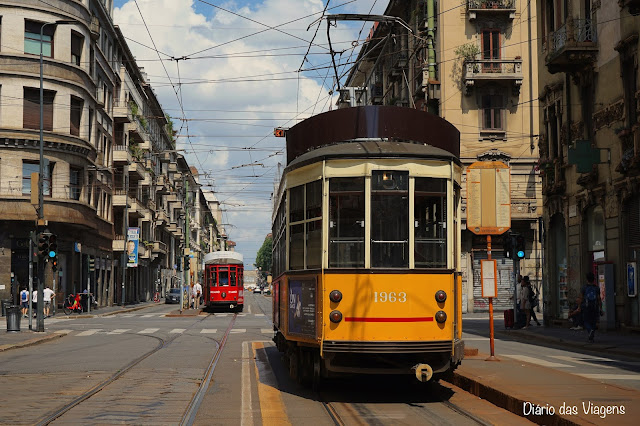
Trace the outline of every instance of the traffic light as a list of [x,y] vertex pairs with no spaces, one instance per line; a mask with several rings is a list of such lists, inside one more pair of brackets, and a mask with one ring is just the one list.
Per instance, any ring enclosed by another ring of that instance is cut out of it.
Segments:
[[189,270],[190,268],[190,257],[189,255],[185,255],[184,258],[184,270]]
[[513,243],[512,241],[513,239],[510,233],[508,233],[503,236],[503,243],[504,257],[512,259],[513,257]]
[[58,267],[58,259],[57,257],[53,257],[52,260],[52,271],[55,272],[57,271]]
[[48,256],[49,258],[53,258],[57,257],[57,246],[58,248],[57,241],[57,235],[53,234],[49,236],[48,249]]
[[523,259],[525,256],[525,250],[526,244],[524,236],[521,235],[517,237],[516,238],[515,254],[517,259]]
[[46,260],[48,256],[49,250],[49,234],[47,234],[42,232],[38,234],[38,256],[43,258]]
[[95,270],[95,258],[91,257],[88,258],[89,272],[94,272]]

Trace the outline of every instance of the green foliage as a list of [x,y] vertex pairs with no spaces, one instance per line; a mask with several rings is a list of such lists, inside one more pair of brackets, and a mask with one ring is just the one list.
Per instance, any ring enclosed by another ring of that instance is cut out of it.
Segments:
[[134,158],[138,161],[142,161],[143,157],[143,152],[142,148],[139,147],[139,145],[131,143],[129,146],[129,151]]
[[454,52],[457,56],[462,58],[465,60],[475,60],[477,56],[480,52],[479,48],[475,42],[470,42],[456,48]]
[[271,271],[272,265],[272,249],[273,241],[271,236],[267,236],[264,241],[256,256],[255,264],[256,268],[260,268],[264,273]]
[[136,104],[132,101],[130,101],[129,105],[133,116],[137,116],[138,114],[138,108],[137,104]]

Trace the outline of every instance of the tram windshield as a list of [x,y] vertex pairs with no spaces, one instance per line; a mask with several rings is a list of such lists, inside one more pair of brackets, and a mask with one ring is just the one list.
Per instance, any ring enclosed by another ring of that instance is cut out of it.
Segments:
[[415,266],[419,268],[446,268],[446,248],[446,219],[447,215],[446,206],[446,180],[431,178],[415,178],[414,210],[414,221],[415,243],[414,250]]
[[329,224],[329,267],[364,267],[365,215],[365,189],[363,176],[356,178],[331,178],[329,185],[329,207],[330,211]]
[[409,199],[408,186],[409,176],[408,172],[394,171],[372,171],[371,201],[371,267],[390,267],[405,268],[409,266],[409,244],[408,225]]

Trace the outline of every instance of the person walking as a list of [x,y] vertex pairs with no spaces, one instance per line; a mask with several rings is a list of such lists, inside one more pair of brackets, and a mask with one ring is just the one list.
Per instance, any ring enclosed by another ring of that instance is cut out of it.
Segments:
[[28,314],[28,309],[29,293],[26,287],[24,287],[20,293],[21,306],[22,310],[22,314],[24,318],[27,318]]
[[531,318],[531,311],[530,290],[530,286],[526,286],[526,282],[523,277],[521,282],[519,302],[520,302],[520,309],[524,312],[526,317],[525,322],[523,329],[527,329],[529,325]]
[[[524,276],[523,279],[529,291],[530,311],[530,319],[536,322],[537,326],[539,326],[542,324],[538,320],[535,313],[535,309],[534,309],[537,305],[537,297],[531,285],[529,276]],[[531,324],[526,324],[529,325]]]
[[195,308],[198,309],[200,304],[202,292],[202,287],[200,283],[198,282],[197,281],[193,288],[193,290],[195,301]]
[[52,299],[53,298],[55,297],[55,293],[47,286],[46,286],[43,292],[44,312],[44,317],[46,318],[50,317],[50,310]]
[[32,309],[34,313],[34,318],[37,317],[37,290],[34,289],[32,293],[32,305],[33,305]]
[[599,287],[595,284],[595,277],[592,272],[588,272],[586,275],[587,284],[582,288],[581,293],[580,306],[583,311],[583,316],[584,326],[588,334],[588,341],[592,343],[594,342],[595,333],[598,317],[602,315],[602,304]]

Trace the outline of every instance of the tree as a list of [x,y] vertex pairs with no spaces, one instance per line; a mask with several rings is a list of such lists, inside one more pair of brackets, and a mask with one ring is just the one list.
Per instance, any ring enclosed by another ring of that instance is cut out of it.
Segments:
[[270,235],[265,238],[263,243],[256,256],[255,266],[260,269],[263,273],[270,272],[272,265],[272,245],[273,243],[271,235]]

